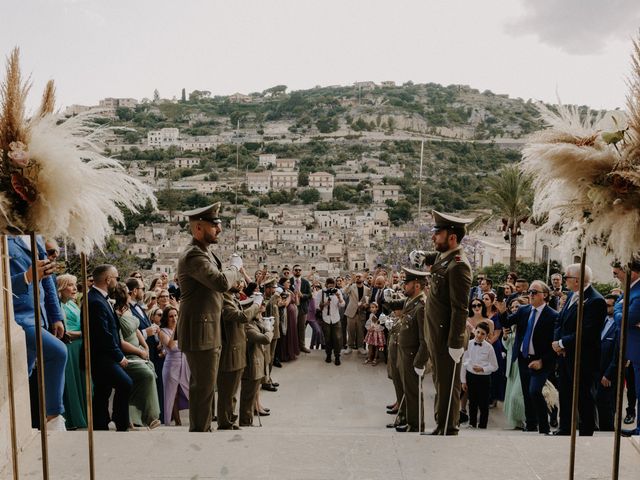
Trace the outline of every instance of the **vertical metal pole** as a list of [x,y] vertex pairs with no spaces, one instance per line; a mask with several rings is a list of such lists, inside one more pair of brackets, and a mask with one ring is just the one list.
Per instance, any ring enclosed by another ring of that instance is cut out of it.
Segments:
[[580,273],[578,297],[578,310],[577,314],[575,339],[573,373],[572,407],[571,414],[571,433],[570,456],[569,479],[573,480],[575,472],[575,460],[576,432],[578,420],[578,397],[580,374],[581,346],[582,338],[582,326],[584,311],[584,294],[585,276],[586,254],[586,246],[583,249],[580,267]]
[[419,191],[418,218],[417,216],[419,222],[420,220],[421,213],[422,195],[422,180],[423,164],[424,142],[423,140],[421,143],[420,165],[419,170]]
[[2,251],[0,268],[2,272],[4,286],[3,293],[5,348],[7,371],[7,380],[9,407],[9,418],[12,468],[13,479],[18,480],[19,476],[18,451],[16,428],[15,401],[14,393],[11,332],[11,326],[10,322],[11,314],[9,305],[12,300],[9,289],[11,284],[8,261],[8,252],[7,235],[2,235],[1,247]]
[[631,269],[627,266],[625,270],[625,281],[622,318],[619,326],[620,330],[619,337],[618,364],[616,383],[616,411],[614,430],[614,444],[612,474],[612,479],[617,480],[619,476],[620,451],[622,418],[622,410],[624,387],[624,379],[626,348],[626,338],[629,309],[629,302],[631,283]]
[[93,480],[95,476],[94,441],[93,438],[93,416],[92,393],[91,368],[90,343],[89,325],[88,302],[87,260],[85,253],[81,253],[82,296],[82,322],[83,344],[85,368],[85,396],[87,416],[87,425],[88,443],[89,461],[90,479]]
[[30,232],[31,250],[31,260],[33,296],[34,305],[36,349],[37,357],[36,361],[37,367],[38,396],[39,402],[39,411],[42,460],[43,480],[49,480],[48,457],[47,426],[45,395],[44,372],[44,365],[42,341],[42,332],[40,302],[39,280],[37,269],[38,259],[38,250],[35,232]]

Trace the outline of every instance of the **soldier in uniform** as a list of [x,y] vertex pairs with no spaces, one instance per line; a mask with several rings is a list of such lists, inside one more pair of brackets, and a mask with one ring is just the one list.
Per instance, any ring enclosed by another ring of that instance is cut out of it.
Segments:
[[253,301],[251,305],[243,309],[240,304],[237,294],[240,290],[237,285],[229,291],[223,294],[222,325],[222,347],[217,385],[218,392],[217,401],[217,416],[218,430],[240,429],[234,424],[236,418],[234,413],[237,402],[236,394],[240,386],[240,382],[243,370],[246,365],[246,338],[244,325],[265,310],[259,298]]
[[223,302],[223,293],[242,279],[242,259],[235,257],[235,264],[223,270],[221,261],[209,249],[209,245],[217,243],[222,227],[218,214],[220,202],[209,206],[183,213],[189,218],[190,229],[193,239],[181,255],[178,262],[178,277],[181,290],[181,301],[178,326],[178,339],[181,350],[185,355],[191,371],[189,408],[190,430],[198,432],[211,431],[212,413],[215,387],[221,348],[221,313]]
[[[457,435],[458,431],[461,387],[460,380],[459,363],[464,351],[466,321],[468,316],[467,302],[472,280],[471,267],[460,244],[466,233],[466,225],[471,221],[433,211],[435,223],[432,238],[436,251],[425,255],[425,263],[431,266],[431,284],[426,306],[425,336],[433,366],[433,379],[436,392],[435,399],[435,419],[438,427],[431,434],[438,435]],[[448,416],[449,424],[444,425]],[[449,401],[451,406],[448,412]]]
[[258,317],[256,317],[244,325],[247,340],[246,361],[246,366],[243,373],[241,383],[240,416],[239,422],[241,426],[252,426],[257,397],[263,378],[266,377],[268,364],[265,364],[265,354],[273,338],[273,330],[267,330]]
[[420,426],[419,419],[425,417],[419,412],[423,405],[423,400],[420,396],[419,382],[424,374],[429,355],[424,336],[425,296],[423,292],[426,282],[427,272],[418,271],[403,267],[405,274],[404,292],[407,299],[389,302],[389,307],[394,310],[401,306],[402,310],[397,321],[396,367],[398,372],[405,400],[400,407],[398,419],[403,418],[406,422],[396,426],[396,431],[401,432],[414,431],[424,431],[424,422]]
[[[398,335],[401,323],[396,320],[389,331],[387,346],[387,370],[388,376],[392,381],[396,395],[396,400],[395,404],[386,406],[390,409],[386,413],[393,414],[398,414],[394,422],[387,424],[387,428],[394,428],[400,425],[406,424],[406,418],[400,417],[399,405],[404,402],[404,392],[399,371],[397,365]],[[403,306],[397,308],[398,316]]]

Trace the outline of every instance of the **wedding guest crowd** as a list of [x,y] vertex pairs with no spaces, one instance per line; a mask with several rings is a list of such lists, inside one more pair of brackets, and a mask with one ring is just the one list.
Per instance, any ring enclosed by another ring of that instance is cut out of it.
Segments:
[[[261,401],[260,391],[275,392],[280,386],[272,371],[315,349],[324,349],[326,362],[340,366],[346,356],[360,355],[360,362],[373,367],[384,362],[396,396],[386,410],[397,417],[389,426],[401,432],[423,430],[418,413],[424,404],[418,393],[418,379],[431,368],[424,334],[424,304],[430,290],[430,274],[404,268],[397,271],[380,267],[323,279],[315,267],[285,266],[277,271],[257,270],[251,279],[239,260],[231,258],[238,278],[221,290],[219,366],[216,379],[217,395],[211,402],[211,419],[218,425],[201,429],[237,429],[255,425],[255,416],[269,416],[271,411]],[[462,384],[460,424],[473,428],[488,428],[491,408],[503,416],[507,428],[553,435],[570,435],[578,302],[583,301],[584,313],[578,391],[578,429],[581,436],[614,429],[616,382],[622,306],[626,293],[619,289],[600,293],[593,287],[593,271],[586,266],[584,291],[579,291],[580,264],[573,264],[550,276],[550,283],[509,272],[503,282],[480,272],[469,294],[465,348],[460,376]],[[181,412],[193,406],[193,373],[179,338],[181,312],[189,302],[193,287],[163,273],[147,279],[137,270],[122,282],[113,264],[94,267],[88,295],[93,387],[94,428],[121,430],[156,428],[159,424],[182,425]],[[59,250],[55,242],[37,243],[48,428],[56,430],[86,428],[83,332],[77,278],[56,268]],[[636,259],[628,270],[615,263],[611,274],[624,285],[627,270],[631,277],[625,372],[627,395],[623,435],[637,435],[640,362],[640,260]],[[35,331],[29,238],[9,237],[15,317],[26,333],[29,374],[35,366]],[[208,222],[208,217],[198,217],[198,222]]]

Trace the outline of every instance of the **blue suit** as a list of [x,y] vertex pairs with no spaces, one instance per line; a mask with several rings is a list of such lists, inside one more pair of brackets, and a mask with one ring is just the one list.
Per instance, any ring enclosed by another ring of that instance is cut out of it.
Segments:
[[[640,321],[640,281],[631,288],[629,298],[629,313],[626,334],[626,358],[631,361],[633,368],[636,381],[635,384],[636,394],[636,398],[640,400],[640,328],[636,326]],[[621,324],[624,294],[619,298],[614,307],[614,318],[619,329]],[[638,417],[637,424],[636,433],[640,433],[640,417]]]
[[[601,335],[600,352],[600,359],[599,374],[596,380],[596,400],[598,413],[599,427],[600,431],[614,431],[615,399],[619,342],[619,328],[614,320],[610,325],[604,327]],[[612,382],[610,387],[603,386],[601,382],[602,377],[605,377]]]
[[[63,395],[65,380],[64,372],[67,359],[67,349],[63,342],[50,333],[46,328],[57,322],[62,322],[64,318],[57,295],[57,290],[53,279],[50,275],[39,282],[43,353],[44,359],[45,394],[46,411],[47,415],[57,415],[64,412],[63,401]],[[36,339],[33,283],[27,284],[25,278],[25,272],[31,269],[31,248],[19,237],[8,236],[8,248],[12,291],[14,295],[13,300],[14,316],[16,321],[23,329],[25,333],[27,353],[28,374],[31,375],[36,359]],[[37,240],[38,259],[46,259],[46,253],[40,239]]]
[[[553,338],[555,324],[559,314],[546,304],[541,311],[533,329],[531,339],[535,354],[525,356],[522,351],[522,347],[532,309],[531,305],[521,306],[515,313],[509,315],[503,314],[500,320],[504,327],[516,326],[516,335],[512,359],[517,358],[525,406],[526,426],[529,431],[538,428],[540,433],[548,433],[550,430],[546,402],[542,393],[542,389],[547,379],[553,371],[555,363],[555,354],[551,346]],[[529,363],[535,360],[542,360],[542,369],[534,370],[528,367]]]
[[128,400],[133,384],[131,379],[123,368],[119,364],[125,357],[120,347],[119,320],[111,305],[103,294],[95,288],[91,288],[88,293],[88,304],[91,350],[91,371],[94,384],[93,406],[94,412],[94,429],[99,430],[107,430],[110,419],[108,408],[111,393],[114,388],[115,392],[113,402],[113,420],[118,431],[126,431],[129,426],[129,411]]
[[[591,436],[595,428],[595,384],[599,372],[600,350],[600,335],[603,327],[607,312],[606,302],[600,293],[591,286],[584,291],[584,313],[582,325],[582,338],[578,395],[579,427],[581,436]],[[561,340],[567,356],[560,356],[558,360],[558,382],[560,402],[560,431],[567,433],[571,430],[571,415],[576,327],[577,322],[578,300],[571,305],[571,299],[576,294],[572,292],[568,297],[559,315],[553,340]]]

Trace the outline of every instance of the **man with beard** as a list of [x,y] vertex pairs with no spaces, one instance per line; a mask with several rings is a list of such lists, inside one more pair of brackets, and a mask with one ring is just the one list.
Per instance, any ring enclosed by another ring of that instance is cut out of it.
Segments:
[[464,351],[465,327],[468,315],[467,301],[472,281],[471,267],[460,244],[466,233],[466,225],[471,221],[440,213],[434,210],[433,217],[435,222],[432,239],[437,252],[425,253],[425,263],[431,266],[431,284],[426,307],[425,334],[428,349],[433,365],[433,379],[436,392],[434,409],[437,426],[432,435],[457,435],[458,431],[461,389],[459,364]]
[[105,264],[95,268],[93,272],[94,284],[88,293],[89,335],[91,346],[91,371],[94,388],[93,398],[94,424],[94,430],[107,430],[110,419],[108,408],[112,389],[116,391],[113,399],[113,420],[118,431],[126,431],[129,427],[129,407],[128,402],[133,383],[131,379],[124,369],[128,366],[128,361],[121,349],[119,324],[119,320],[108,299],[109,295],[118,284],[118,271],[114,266]]
[[297,264],[293,266],[293,277],[291,280],[291,286],[296,294],[298,302],[298,313],[297,322],[299,347],[301,352],[310,353],[310,349],[305,346],[305,336],[306,322],[309,304],[312,294],[310,282],[306,279],[302,277],[302,269],[300,265]]
[[368,352],[364,349],[364,333],[365,317],[368,304],[368,298],[370,294],[370,289],[364,283],[364,277],[362,273],[356,273],[355,280],[346,290],[346,296],[345,300],[348,299],[345,311],[345,315],[347,318],[348,340],[348,346],[344,353],[349,354],[352,350],[357,350],[362,356]]
[[178,337],[180,348],[185,355],[191,372],[189,407],[190,431],[202,432],[211,431],[212,412],[217,374],[221,350],[221,313],[223,302],[223,293],[242,279],[242,259],[238,256],[233,255],[230,267],[223,270],[221,261],[209,250],[209,246],[216,243],[222,230],[221,221],[218,215],[220,202],[212,205],[183,213],[189,217],[192,240],[180,257],[178,263],[178,278],[181,289],[181,304],[179,312]]
[[[395,427],[397,432],[420,431],[424,430],[424,416],[420,411],[423,407],[423,400],[420,396],[419,384],[424,374],[429,355],[423,334],[424,330],[425,306],[426,299],[423,291],[428,273],[403,267],[405,274],[404,292],[407,299],[393,301],[388,304],[392,310],[402,308],[398,321],[396,352],[396,370],[399,376],[405,401],[399,408],[398,418],[405,421]],[[418,423],[422,418],[422,424]]]

